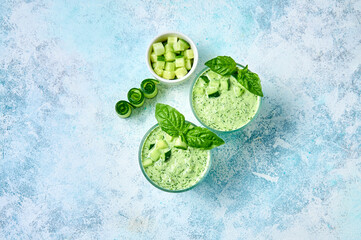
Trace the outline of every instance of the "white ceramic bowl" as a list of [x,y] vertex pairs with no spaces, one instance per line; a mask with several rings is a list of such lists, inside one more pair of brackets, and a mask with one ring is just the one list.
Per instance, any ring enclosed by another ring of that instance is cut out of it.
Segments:
[[[196,46],[192,40],[187,36],[181,33],[175,32],[167,32],[157,36],[157,37],[152,40],[147,49],[146,59],[146,63],[148,68],[152,75],[162,83],[168,84],[172,84],[179,83],[186,81],[194,72],[197,66],[198,62],[198,52]],[[166,79],[159,76],[155,73],[151,65],[150,55],[152,51],[152,44],[156,42],[161,42],[166,40],[170,36],[175,36],[179,38],[183,39],[189,43],[194,53],[194,58],[192,67],[190,70],[183,78],[171,80]]]

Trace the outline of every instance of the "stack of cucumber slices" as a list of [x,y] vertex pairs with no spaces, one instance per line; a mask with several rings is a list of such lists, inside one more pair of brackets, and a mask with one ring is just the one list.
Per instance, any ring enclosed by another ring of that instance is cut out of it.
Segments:
[[157,42],[152,45],[153,50],[150,56],[150,60],[152,63],[152,67],[155,73],[159,76],[169,80],[182,78],[187,75],[188,71],[191,70],[193,64],[194,54],[193,50],[190,48],[190,44],[183,39],[179,39],[175,36],[171,36],[165,41],[161,42]]

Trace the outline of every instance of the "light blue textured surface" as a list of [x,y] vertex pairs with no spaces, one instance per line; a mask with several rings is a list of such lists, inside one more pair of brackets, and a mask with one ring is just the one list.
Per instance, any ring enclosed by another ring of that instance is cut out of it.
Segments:
[[[5,0],[0,3],[0,220],[0,239],[361,239],[361,13],[361,1],[320,0],[300,1],[173,1],[49,1],[43,0],[28,1]],[[151,76],[145,65],[145,52],[150,40],[158,34],[167,30],[181,31],[191,37],[198,46],[200,61],[196,73],[202,69],[205,61],[217,55],[230,55],[242,64],[246,64],[261,77],[265,96],[262,111],[256,120],[244,131],[225,136],[226,144],[214,151],[215,161],[209,176],[200,186],[186,193],[176,194],[161,192],[146,181],[138,167],[138,146],[145,132],[156,123],[154,116],[155,102],[162,102],[174,106],[191,121],[197,122],[191,111],[188,96],[191,81],[176,87],[161,87],[159,95],[133,114],[131,118],[122,121],[114,113],[114,103],[125,97],[128,89],[139,85],[141,80]]]

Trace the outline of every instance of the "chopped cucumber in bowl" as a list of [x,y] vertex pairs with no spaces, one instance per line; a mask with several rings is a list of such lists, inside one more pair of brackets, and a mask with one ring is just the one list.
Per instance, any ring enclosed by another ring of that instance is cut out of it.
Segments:
[[151,43],[148,48],[147,57],[147,66],[155,78],[164,83],[178,83],[188,79],[195,69],[198,62],[198,51],[193,41],[188,37],[183,34],[174,32],[170,32],[157,36]]

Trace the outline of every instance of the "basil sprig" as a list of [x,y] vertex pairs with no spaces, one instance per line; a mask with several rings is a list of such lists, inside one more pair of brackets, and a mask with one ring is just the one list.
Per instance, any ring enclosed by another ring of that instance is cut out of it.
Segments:
[[244,69],[237,68],[236,63],[231,57],[227,56],[219,56],[206,62],[205,65],[209,67],[213,71],[223,76],[233,75],[242,86],[250,92],[258,96],[264,97],[262,90],[261,82],[259,76],[255,73],[248,70],[248,64]]
[[206,128],[196,127],[190,128],[190,123],[185,122],[184,116],[174,108],[170,106],[165,104],[157,103],[156,106],[155,116],[161,129],[168,134],[174,137],[182,136],[182,138],[189,146],[208,150],[221,145],[225,142],[214,133]]
[[236,69],[237,68],[236,63],[231,57],[227,56],[221,56],[214,58],[206,62],[205,65],[207,66],[213,71],[223,76],[229,75],[233,73]]

